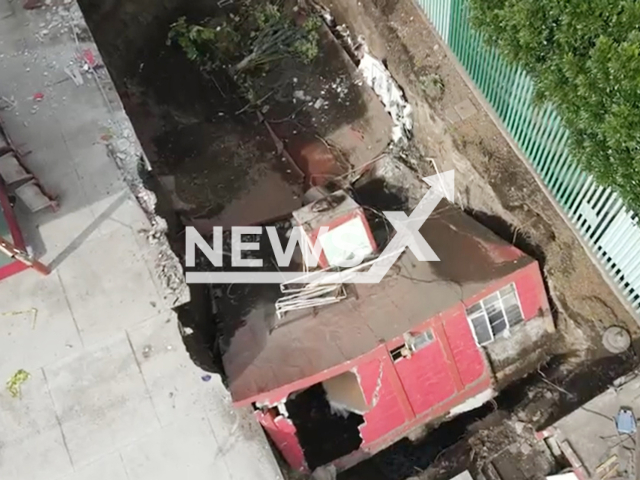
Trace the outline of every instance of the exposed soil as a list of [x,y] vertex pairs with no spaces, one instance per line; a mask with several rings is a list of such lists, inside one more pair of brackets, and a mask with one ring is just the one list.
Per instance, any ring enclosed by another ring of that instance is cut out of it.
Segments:
[[[179,47],[166,44],[171,23],[182,15],[194,22],[223,15],[234,9],[233,2],[221,8],[216,2],[180,2],[169,0],[158,6],[147,1],[102,3],[86,0],[80,4],[144,149],[160,181],[171,194],[174,206],[190,224],[209,232],[212,225],[255,224],[286,214],[298,207],[305,186],[322,183],[345,172],[354,165],[365,163],[387,146],[391,122],[372,92],[352,80],[355,67],[326,28],[320,28],[320,52],[310,65],[289,57],[274,66],[263,76],[255,79],[255,96],[261,100],[255,108],[242,96],[232,78],[222,68],[208,80]],[[286,2],[280,9],[293,15],[293,2]],[[121,25],[127,28],[123,35],[118,34]]]
[[[499,416],[509,413],[538,428],[542,428],[560,418],[606,389],[614,379],[639,365],[634,351],[620,356],[612,356],[601,346],[601,332],[610,325],[624,325],[637,340],[639,332],[638,324],[612,292],[563,220],[538,186],[533,177],[472,93],[419,8],[409,0],[384,0],[369,2],[351,2],[347,0],[324,2],[334,15],[338,24],[347,24],[353,37],[363,35],[372,53],[386,60],[388,68],[404,90],[414,110],[415,146],[427,157],[434,157],[441,170],[455,168],[458,199],[469,213],[482,223],[538,260],[543,270],[560,338],[550,351],[556,355],[541,370],[545,377],[536,373],[512,385],[498,398]],[[391,479],[418,475],[422,478],[446,478],[472,464],[474,424],[467,419],[463,433],[450,422],[438,428],[451,434],[444,437],[431,432],[423,442],[399,444],[344,473],[343,478]],[[453,123],[447,119],[448,111],[464,100],[470,100],[477,111],[467,119]],[[444,86],[441,96],[424,91],[424,78],[434,75],[442,81]],[[410,165],[421,175],[427,168],[414,158]],[[435,444],[440,450],[454,444],[454,448],[438,456],[431,453]],[[487,448],[495,453],[502,448],[497,441]],[[565,394],[545,381],[551,382],[570,393]],[[500,438],[499,428],[495,428],[495,437]],[[406,468],[396,468],[399,461]]]
[[[390,120],[370,90],[353,82],[355,67],[326,29],[322,32],[321,54],[309,67],[291,59],[264,78],[257,96],[269,96],[258,113],[249,107],[224,71],[210,83],[179,49],[165,45],[169,25],[183,14],[196,19],[219,14],[218,2],[167,0],[161,3],[150,0],[80,0],[82,9],[146,153],[158,176],[153,182],[168,189],[168,210],[179,209],[171,240],[178,253],[182,253],[179,234],[185,219],[206,229],[214,224],[259,223],[289,212],[299,204],[304,187],[332,179],[375,158],[389,142]],[[487,456],[504,447],[486,436],[502,437],[505,418],[517,418],[537,428],[547,425],[605,389],[612,380],[638,364],[635,353],[612,357],[601,347],[600,334],[609,325],[624,325],[636,339],[640,333],[637,323],[611,291],[572,233],[465,83],[420,11],[410,0],[376,0],[369,2],[334,0],[327,4],[339,23],[348,25],[354,37],[363,34],[372,53],[385,61],[414,109],[415,137],[411,147],[418,153],[406,161],[420,177],[430,172],[425,158],[434,157],[441,170],[455,169],[458,196],[467,212],[497,233],[537,259],[543,269],[559,333],[559,342],[548,349],[555,357],[537,373],[509,387],[499,398],[495,414],[490,406],[459,417],[431,431],[421,442],[403,441],[345,473],[342,479],[399,479],[420,475],[430,479],[445,476],[471,463],[474,441],[481,430]],[[193,301],[180,311],[182,324],[195,330],[188,350],[201,367],[214,371],[219,365],[215,330],[206,289],[192,288]],[[469,100],[477,111],[466,120],[448,121],[447,112],[464,100]],[[425,78],[441,78],[444,90],[425,88]],[[292,156],[283,155],[284,145]]]
[[[80,6],[154,171],[147,184],[159,197],[159,214],[168,219],[170,242],[179,258],[183,255],[182,234],[185,224],[192,224],[206,233],[215,225],[261,224],[289,213],[300,205],[303,190],[310,185],[326,183],[356,165],[365,164],[385,148],[390,138],[391,120],[373,92],[355,80],[356,67],[325,26],[320,31],[320,53],[309,66],[293,58],[285,59],[256,83],[256,97],[268,99],[258,109],[250,107],[226,72],[220,71],[209,81],[178,47],[166,45],[171,24],[183,15],[194,22],[223,13],[217,2],[166,0],[106,1],[80,0]],[[216,333],[208,290],[191,285],[192,304],[181,307],[179,313],[183,327],[195,330],[185,341],[193,359],[202,367],[212,371],[219,370]],[[288,2],[286,7],[292,11],[293,2]]]
[[[144,149],[158,176],[175,195],[174,206],[190,216],[216,216],[258,185],[264,182],[280,193],[258,213],[268,216],[285,212],[298,204],[297,198],[302,194],[302,178],[283,160],[267,130],[261,123],[254,112],[238,113],[245,105],[230,78],[223,71],[211,82],[207,82],[197,67],[177,48],[166,45],[166,36],[169,29],[170,20],[158,27],[157,34],[145,42],[146,48],[135,69],[123,59],[109,58],[104,59],[116,81],[126,109],[131,118]],[[215,7],[201,13],[215,14]],[[250,214],[246,223],[250,223],[253,218]],[[103,44],[97,36],[98,46]],[[111,38],[112,43],[119,40]]]
[[[477,211],[476,218],[504,238],[507,224],[512,234],[508,241],[518,241],[519,236],[524,237],[529,245],[535,245],[534,257],[541,263],[560,317],[564,314],[579,324],[579,328],[596,333],[613,324],[625,325],[636,337],[640,331],[636,322],[611,291],[570,230],[540,189],[532,176],[469,89],[418,6],[410,0],[381,0],[370,2],[351,2],[347,0],[334,0],[324,3],[334,15],[338,24],[347,24],[353,36],[363,35],[372,53],[386,60],[389,69],[403,89],[414,110],[415,144],[426,157],[433,157],[442,169],[455,169],[458,199],[469,212]],[[451,123],[446,118],[447,111],[465,100],[471,101],[477,111],[467,119]],[[423,89],[423,78],[436,74],[444,84],[443,94],[438,97],[428,96]],[[417,169],[423,168],[421,163],[412,165]]]

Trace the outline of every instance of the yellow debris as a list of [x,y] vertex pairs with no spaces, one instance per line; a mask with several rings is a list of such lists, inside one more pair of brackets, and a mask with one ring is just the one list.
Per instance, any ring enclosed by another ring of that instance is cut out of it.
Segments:
[[14,373],[11,378],[7,381],[6,386],[7,389],[11,395],[11,396],[15,398],[21,396],[21,386],[24,382],[30,378],[30,374],[26,371],[22,369],[20,369]]

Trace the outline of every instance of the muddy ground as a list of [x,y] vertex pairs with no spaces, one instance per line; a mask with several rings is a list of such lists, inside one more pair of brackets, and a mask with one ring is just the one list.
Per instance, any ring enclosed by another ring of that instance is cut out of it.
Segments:
[[[320,184],[381,152],[387,143],[390,120],[372,92],[351,81],[355,67],[326,28],[321,29],[319,54],[309,66],[296,58],[286,58],[254,83],[257,106],[250,105],[228,73],[220,68],[206,79],[195,62],[190,61],[178,46],[168,44],[167,37],[172,23],[182,16],[193,22],[222,17],[234,9],[232,1],[220,8],[219,2],[182,2],[168,0],[160,4],[144,0],[133,2],[85,0],[80,4],[144,149],[160,181],[170,193],[174,207],[188,223],[209,232],[212,225],[251,224],[260,223],[286,214],[300,206],[302,193],[312,184]],[[292,12],[293,2],[287,1],[281,6],[284,11]]]
[[[165,44],[169,25],[183,14],[198,19],[219,13],[218,2],[167,0],[79,0],[83,12],[156,175],[151,181],[159,192],[167,193],[164,214],[174,220],[172,243],[181,255],[180,234],[185,218],[210,227],[211,221],[251,223],[284,214],[296,207],[305,188],[373,159],[388,143],[390,122],[370,91],[354,83],[355,66],[325,30],[319,59],[309,67],[293,62],[265,79],[266,110],[247,109],[232,81],[222,73],[213,83],[205,81],[198,69],[179,50]],[[600,335],[609,325],[623,325],[637,338],[640,333],[637,323],[613,294],[572,233],[463,80],[419,9],[409,0],[335,0],[326,4],[339,24],[346,24],[355,38],[362,34],[372,54],[384,60],[414,109],[414,137],[411,148],[418,153],[405,159],[418,176],[427,172],[427,157],[433,157],[441,169],[455,168],[458,198],[465,209],[490,229],[536,258],[542,265],[559,333],[558,340],[550,349],[554,357],[536,373],[509,387],[496,402],[497,413],[489,406],[441,426],[418,442],[403,441],[342,475],[344,479],[402,479],[416,475],[437,479],[465,466],[475,454],[474,440],[481,431],[487,452],[503,448],[498,440],[492,446],[490,431],[500,438],[504,418],[516,418],[539,429],[605,389],[613,379],[637,365],[635,352],[613,357],[601,347]],[[180,311],[184,324],[197,330],[190,338],[192,356],[205,368],[216,369],[215,335],[208,309],[211,302],[202,291],[193,291],[194,301]],[[425,77],[442,79],[442,94],[425,89]],[[451,115],[462,102],[467,102],[467,118]],[[300,106],[297,90],[314,101]],[[290,156],[284,155],[278,139],[287,146]],[[317,97],[328,102],[315,108]]]
[[[557,308],[562,318],[569,317],[582,328],[595,333],[612,324],[624,324],[636,334],[640,331],[635,321],[610,290],[567,226],[540,189],[534,179],[471,92],[418,7],[410,0],[377,0],[356,2],[334,0],[324,4],[332,11],[338,24],[345,24],[357,35],[363,35],[372,53],[385,60],[392,74],[402,87],[414,110],[415,142],[426,157],[434,157],[442,169],[454,168],[456,172],[456,186],[460,201],[486,225],[531,253],[541,262]],[[444,83],[443,93],[439,98],[430,97],[425,93],[421,79],[435,73]],[[472,102],[475,112],[471,116],[451,122],[447,118],[451,110],[464,101]]]
[[[377,0],[357,2],[334,0],[322,4],[330,9],[338,24],[346,24],[354,36],[363,35],[371,52],[386,61],[389,70],[402,87],[414,110],[415,144],[425,156],[435,158],[441,169],[455,168],[457,193],[466,210],[492,230],[536,258],[542,266],[561,338],[556,347],[555,357],[541,369],[547,379],[572,395],[566,394],[542,380],[541,375],[536,373],[510,387],[498,400],[499,416],[507,412],[538,428],[548,425],[598,393],[605,390],[612,380],[637,365],[638,360],[634,352],[615,357],[601,347],[601,332],[610,325],[625,325],[637,339],[639,331],[635,320],[612,292],[571,231],[468,87],[418,6],[409,0]],[[401,478],[419,474],[420,478],[446,478],[451,468],[438,469],[438,465],[423,473],[437,455],[427,454],[434,449],[427,436],[425,446],[405,444],[397,458],[414,457],[413,465],[402,462],[405,468],[386,468],[393,463],[393,456],[372,461],[368,465],[354,468],[348,478]],[[448,457],[442,454],[438,462],[456,470],[468,463],[472,455],[469,438],[464,438]],[[424,79],[433,75],[441,79],[444,86],[441,96],[424,89]],[[475,112],[465,119],[450,114],[464,102],[470,102]],[[458,436],[474,438],[471,426],[467,432],[456,432],[440,443],[440,447],[456,442]],[[419,172],[424,167],[416,162],[414,166]],[[448,429],[451,422],[440,428]]]
[[[240,193],[252,191],[259,186],[275,192],[270,199],[270,206],[278,213],[284,213],[297,206],[302,192],[302,177],[282,159],[269,134],[254,112],[242,111],[247,104],[237,93],[237,87],[223,71],[211,82],[205,81],[198,67],[187,59],[182,50],[166,44],[170,24],[181,15],[200,17],[215,16],[218,10],[217,4],[170,6],[165,10],[149,5],[148,11],[142,12],[132,5],[124,13],[117,2],[95,3],[88,2],[83,6],[89,24],[99,45],[141,143],[159,179],[172,194],[174,207],[194,218],[217,216],[230,209],[242,210],[242,206],[233,205]],[[120,23],[126,26],[114,39],[112,27]],[[150,16],[150,26],[145,29],[145,15]]]

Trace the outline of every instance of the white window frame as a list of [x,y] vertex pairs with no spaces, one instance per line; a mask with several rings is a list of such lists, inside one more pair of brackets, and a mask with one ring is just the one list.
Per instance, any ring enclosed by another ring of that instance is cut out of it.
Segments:
[[[465,314],[472,334],[477,345],[482,346],[490,344],[498,337],[503,336],[507,336],[512,326],[507,315],[504,305],[502,296],[500,292],[512,286],[513,290],[522,320],[517,324],[524,322],[525,318],[522,309],[516,284],[512,282],[471,305],[469,307],[465,306]],[[499,308],[500,308],[506,324],[506,328],[500,332],[496,337],[493,332],[484,303],[487,299],[494,295],[498,295]],[[475,319],[484,316],[485,323],[492,338],[482,343],[478,341],[472,319],[467,313],[468,310],[476,305],[480,306],[482,315],[477,314],[472,317]]]
[[[416,353],[421,350],[425,348],[434,342],[435,338],[431,328],[430,328],[418,333],[412,335],[411,340],[407,345],[410,350],[414,353]],[[420,347],[416,347],[416,340],[420,338],[424,338],[425,342]]]
[[[412,358],[411,356],[432,344],[435,340],[435,336],[432,329],[429,328],[421,332],[413,334],[409,333],[404,335],[405,339],[405,342],[398,346],[389,350],[389,355],[394,363],[396,363],[404,359]],[[419,338],[425,338],[426,342],[419,347],[416,347],[415,340]],[[401,354],[396,358],[393,357],[396,355]],[[403,349],[406,354],[403,354]]]

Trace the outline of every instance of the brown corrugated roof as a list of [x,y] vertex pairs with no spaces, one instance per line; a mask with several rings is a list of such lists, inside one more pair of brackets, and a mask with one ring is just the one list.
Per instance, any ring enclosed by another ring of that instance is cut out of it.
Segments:
[[494,281],[530,264],[534,260],[499,238],[463,212],[446,204],[438,208],[419,230],[440,258],[441,262],[419,262],[407,249],[380,284],[349,285],[349,297],[334,305],[290,312],[282,319],[276,318],[274,303],[279,295],[279,285],[254,285],[241,289],[243,293],[221,299],[220,315],[228,326],[226,348],[223,361],[233,399],[237,402],[252,400],[256,396],[319,373],[365,354],[379,345],[399,336],[437,314],[480,292]]

